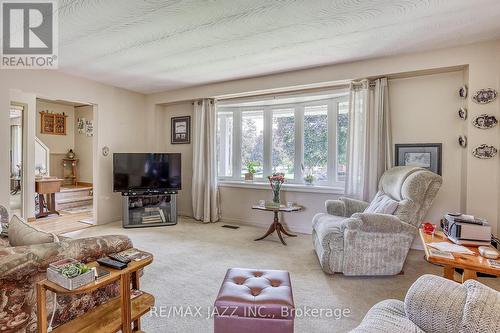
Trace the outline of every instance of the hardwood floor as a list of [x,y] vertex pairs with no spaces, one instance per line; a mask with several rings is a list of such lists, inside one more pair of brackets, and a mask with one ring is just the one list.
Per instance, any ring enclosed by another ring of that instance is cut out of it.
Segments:
[[92,193],[92,184],[88,183],[82,183],[74,186],[68,185],[62,186],[60,192],[56,193],[56,207],[61,215],[51,215],[48,217],[35,220],[31,222],[33,226],[44,231],[53,233],[58,235],[88,228],[93,226],[93,219],[92,204],[93,200]]
[[58,235],[91,227],[93,226],[92,224],[81,222],[83,220],[88,221],[92,221],[92,212],[82,212],[84,213],[65,214],[58,216],[51,216],[46,218],[38,219],[35,221],[31,222],[32,225],[41,230],[47,232],[53,233]]

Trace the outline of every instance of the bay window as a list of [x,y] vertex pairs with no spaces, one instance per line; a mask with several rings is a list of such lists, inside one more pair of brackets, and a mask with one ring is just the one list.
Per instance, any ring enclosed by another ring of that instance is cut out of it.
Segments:
[[217,154],[218,176],[220,180],[242,181],[248,170],[247,165],[251,162],[256,172],[254,178],[256,182],[265,181],[267,176],[275,172],[284,173],[288,183],[304,184],[304,176],[313,175],[315,185],[343,187],[346,168],[346,153],[348,122],[348,100],[346,92],[335,92],[312,95],[278,97],[237,101],[222,101],[217,104]]

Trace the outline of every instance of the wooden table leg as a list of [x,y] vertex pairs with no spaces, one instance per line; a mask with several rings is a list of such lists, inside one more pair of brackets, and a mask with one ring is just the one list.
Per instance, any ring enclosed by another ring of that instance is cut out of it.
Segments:
[[471,271],[471,270],[466,269],[463,271],[462,278],[462,283],[470,279],[477,280],[477,273],[475,271]]
[[122,274],[120,279],[121,295],[121,306],[122,328],[122,333],[131,333],[131,308],[130,289],[131,287],[130,274]]
[[47,216],[47,215],[44,208],[45,204],[45,198],[43,194],[38,194],[38,198],[39,208],[38,213],[34,216],[37,218],[43,217]]
[[50,200],[48,205],[49,207],[49,213],[54,214],[60,215],[58,211],[56,211],[56,206],[55,193],[52,193],[48,195]]
[[293,234],[290,233],[285,230],[282,223],[279,223],[279,228],[281,232],[290,237],[297,237],[297,235]]
[[274,213],[274,218],[273,222],[264,236],[261,237],[254,240],[257,241],[262,240],[276,231],[277,234],[280,240],[283,245],[287,245],[283,238],[282,233],[290,237],[297,237],[297,235],[292,234],[286,231],[281,223],[280,224],[279,217],[279,211],[275,210]]
[[455,281],[454,279],[454,275],[455,271],[454,267],[448,266],[443,266],[443,277],[450,280]]
[[279,227],[280,225],[278,224],[278,227],[276,229],[277,234],[282,244],[286,246],[287,245],[283,238],[283,236],[282,236],[280,227]]
[[[132,271],[132,276],[131,280],[132,286],[133,289],[138,290],[140,289],[140,271],[134,271],[133,273]],[[133,322],[132,331],[135,332],[139,332],[141,329],[140,316],[138,319]]]
[[47,323],[46,300],[46,293],[45,289],[41,284],[37,283],[36,285],[37,299],[37,329],[38,333],[46,333],[47,331]]
[[259,241],[265,238],[274,232],[277,228],[277,224],[279,220],[278,219],[277,211],[275,211],[274,214],[274,220],[272,224],[270,226],[268,230],[263,236],[256,239],[255,240],[255,241]]

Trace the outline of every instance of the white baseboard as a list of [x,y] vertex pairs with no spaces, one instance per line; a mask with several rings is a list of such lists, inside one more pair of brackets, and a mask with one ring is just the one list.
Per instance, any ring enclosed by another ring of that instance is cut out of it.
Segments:
[[107,220],[103,222],[102,220],[94,219],[94,225],[103,225],[113,223],[122,222],[122,217],[121,215],[118,217],[114,217]]
[[191,218],[193,217],[191,213],[184,212],[182,211],[178,211],[177,214],[179,216]]
[[[259,219],[260,220],[254,219],[244,219],[238,218],[221,216],[221,222],[223,222],[240,225],[252,226],[261,228],[265,229],[269,228],[269,227],[273,220],[266,221]],[[299,233],[304,234],[311,234],[311,229],[304,227],[303,228],[295,226],[286,225],[291,232]]]

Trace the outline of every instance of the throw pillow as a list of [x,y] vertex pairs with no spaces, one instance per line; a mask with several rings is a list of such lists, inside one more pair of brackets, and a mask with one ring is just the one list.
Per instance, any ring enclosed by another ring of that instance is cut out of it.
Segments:
[[9,231],[8,235],[10,246],[19,246],[32,245],[57,242],[58,240],[56,235],[39,230],[35,228],[27,223],[22,219],[15,215],[14,214],[9,225]]
[[399,203],[388,196],[384,194],[383,194],[376,196],[369,206],[365,209],[364,213],[373,213],[386,214],[393,215],[396,210],[398,207]]

